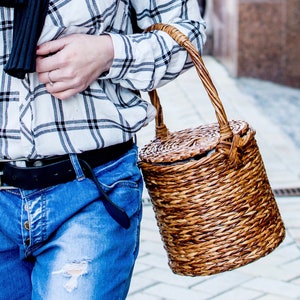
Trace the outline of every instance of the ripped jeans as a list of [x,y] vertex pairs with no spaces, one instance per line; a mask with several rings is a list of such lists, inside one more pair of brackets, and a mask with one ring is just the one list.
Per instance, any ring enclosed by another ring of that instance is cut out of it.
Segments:
[[101,196],[93,181],[84,177],[79,164],[74,166],[78,179],[71,182],[40,190],[5,190],[0,192],[0,212],[1,216],[0,229],[0,300],[61,300],[110,300],[125,299],[129,288],[132,272],[138,251],[139,243],[139,232],[141,217],[141,209],[142,180],[140,171],[137,166],[137,148],[135,147],[119,159],[100,166],[94,169],[95,175],[112,201],[124,209],[130,218],[131,225],[129,229],[124,229],[108,214],[101,200]]

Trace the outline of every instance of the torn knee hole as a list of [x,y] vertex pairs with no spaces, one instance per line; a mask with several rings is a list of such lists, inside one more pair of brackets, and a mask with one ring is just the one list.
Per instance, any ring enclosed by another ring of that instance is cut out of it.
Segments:
[[63,266],[61,270],[55,271],[52,274],[54,275],[63,274],[63,276],[70,278],[64,286],[65,289],[69,292],[71,292],[78,287],[78,282],[79,278],[88,273],[88,261],[84,261],[80,262],[74,262],[68,263]]

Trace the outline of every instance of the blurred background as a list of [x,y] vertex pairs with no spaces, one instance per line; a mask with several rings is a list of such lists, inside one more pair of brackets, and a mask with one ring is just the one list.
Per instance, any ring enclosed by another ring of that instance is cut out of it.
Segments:
[[208,25],[208,40],[204,53],[215,56],[226,68],[231,76],[240,77],[253,77],[278,83],[293,87],[300,88],[300,61],[299,57],[300,49],[300,0],[199,0],[202,12],[205,8],[204,16]]
[[[203,59],[216,87],[229,119],[241,119],[247,121],[256,131],[256,137],[286,230],[286,237],[280,246],[267,256],[238,269],[211,276],[194,277],[180,276],[173,273],[168,266],[168,260],[158,228],[150,199],[145,189],[144,198],[144,214],[142,222],[140,252],[137,260],[129,293],[127,300],[279,300],[300,299],[300,71],[300,0],[198,0],[200,9],[207,23],[207,42],[204,49]],[[193,68],[158,90],[164,113],[165,123],[170,131],[178,130],[216,121],[210,100],[194,69]],[[138,146],[142,147],[156,136],[153,121],[137,135]]]

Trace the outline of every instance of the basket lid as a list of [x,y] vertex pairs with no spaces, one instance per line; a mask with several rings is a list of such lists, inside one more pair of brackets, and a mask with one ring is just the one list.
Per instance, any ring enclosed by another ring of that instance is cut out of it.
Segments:
[[[195,128],[190,128],[168,133],[167,137],[161,138],[156,138],[142,148],[139,154],[141,160],[145,162],[154,163],[167,163],[186,160],[192,158],[200,158],[205,156],[215,149],[219,141],[220,134],[219,125],[217,122],[206,125],[201,125]],[[239,121],[229,121],[229,125],[234,135],[242,135],[246,133],[249,127],[248,123],[244,121]]]

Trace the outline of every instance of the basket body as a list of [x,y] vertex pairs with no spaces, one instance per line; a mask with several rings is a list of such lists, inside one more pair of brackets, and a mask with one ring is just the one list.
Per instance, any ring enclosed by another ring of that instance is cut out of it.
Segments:
[[[175,146],[171,147],[172,141],[177,141],[176,132],[166,139],[157,139],[143,148],[140,153],[140,165],[144,178],[154,209],[161,236],[168,255],[170,267],[174,273],[187,276],[210,275],[234,269],[254,261],[275,249],[283,240],[285,233],[284,226],[268,180],[260,153],[255,138],[255,133],[245,122],[244,126],[239,125],[233,129],[234,133],[241,136],[242,142],[239,149],[239,164],[234,164],[212,147],[217,144],[219,134],[217,126],[202,126],[194,130],[184,130],[180,132],[180,140],[186,132],[185,140],[193,140],[191,148],[197,147],[198,130],[202,131],[205,138],[211,137],[210,147],[206,149],[201,148],[199,155],[195,155],[189,159],[185,158],[178,154]],[[180,161],[167,158],[171,156],[170,151],[175,152]],[[160,161],[163,156],[165,161]],[[204,132],[208,127],[208,133]]]
[[156,138],[140,151],[140,165],[154,209],[161,236],[168,255],[170,267],[174,273],[190,276],[210,275],[234,269],[254,261],[275,249],[285,237],[285,230],[265,169],[255,138],[255,131],[244,121],[228,121],[224,108],[213,83],[201,57],[198,52],[185,35],[173,26],[164,24],[155,24],[148,30],[164,30],[180,45],[186,49],[190,56],[215,110],[217,121],[218,122],[170,133],[164,123],[159,97],[155,90],[149,93],[151,101],[157,110],[156,123]]

